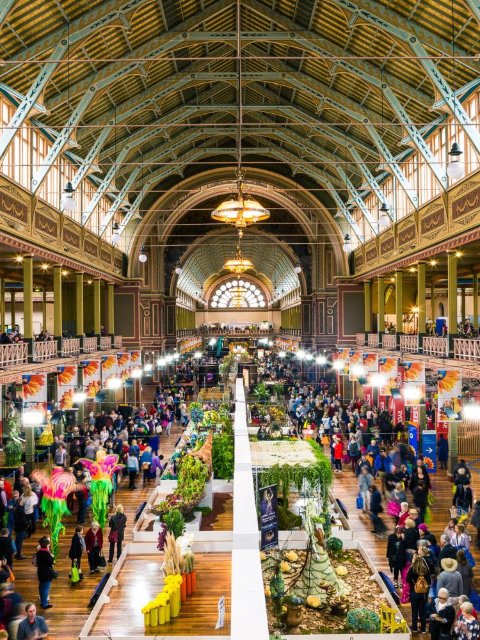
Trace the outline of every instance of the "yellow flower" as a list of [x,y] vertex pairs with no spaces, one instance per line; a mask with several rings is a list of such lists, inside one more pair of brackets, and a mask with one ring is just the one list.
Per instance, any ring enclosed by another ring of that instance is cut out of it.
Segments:
[[319,596],[312,596],[312,595],[307,597],[306,602],[307,605],[312,608],[317,608],[320,606],[321,602]]
[[271,595],[271,591],[269,586],[267,585],[264,590],[265,594],[266,597],[270,597]]
[[280,565],[282,572],[287,573],[291,571],[291,567],[290,564],[284,561]]
[[294,562],[298,560],[298,556],[296,552],[292,550],[290,551],[288,551],[285,555],[286,559],[290,561],[290,562]]
[[346,567],[342,565],[339,565],[339,566],[335,568],[336,574],[339,576],[346,576],[348,573],[348,571]]
[[260,553],[260,559],[262,562],[265,561],[267,557],[265,553],[263,551],[261,552]]

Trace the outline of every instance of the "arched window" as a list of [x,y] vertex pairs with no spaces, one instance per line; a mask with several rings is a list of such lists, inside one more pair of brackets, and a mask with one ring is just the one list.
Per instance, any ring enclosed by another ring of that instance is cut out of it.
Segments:
[[233,280],[225,282],[215,291],[211,299],[210,306],[214,308],[262,308],[266,306],[265,298],[260,289],[254,283],[244,279],[238,280],[233,278]]
[[444,305],[441,301],[438,305],[438,311],[439,317],[445,317],[444,306]]

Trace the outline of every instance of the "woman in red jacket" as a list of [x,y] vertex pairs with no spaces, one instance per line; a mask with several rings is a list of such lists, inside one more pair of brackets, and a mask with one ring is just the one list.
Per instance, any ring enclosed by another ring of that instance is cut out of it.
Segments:
[[342,442],[341,437],[337,437],[333,436],[335,437],[334,456],[334,463],[335,467],[334,472],[337,473],[342,472],[343,447],[343,443]]
[[99,561],[100,555],[103,545],[103,534],[98,522],[93,522],[90,529],[87,532],[85,536],[85,543],[88,555],[88,559],[91,573],[99,572]]

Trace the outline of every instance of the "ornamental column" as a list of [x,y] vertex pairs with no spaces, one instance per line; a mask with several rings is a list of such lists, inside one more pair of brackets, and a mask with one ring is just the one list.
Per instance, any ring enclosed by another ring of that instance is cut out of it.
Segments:
[[5,330],[5,278],[2,276],[0,286],[0,331],[3,333]]
[[449,347],[449,352],[452,357],[454,344],[453,341],[457,334],[457,266],[458,268],[456,252],[452,251],[447,254],[448,280],[448,325]]
[[85,332],[84,329],[84,276],[83,272],[77,272],[76,275],[76,332],[77,338],[82,338]]
[[[396,308],[396,335],[399,336],[403,333],[403,272],[400,270],[396,272],[396,284],[395,288]],[[400,338],[398,338],[397,342],[397,346],[399,346]]]
[[107,332],[112,338],[115,334],[114,309],[114,283],[109,282],[107,292],[108,290],[108,321]]
[[15,292],[16,291],[12,290],[11,295],[11,322],[12,330],[14,330],[15,329],[16,321],[15,296]]
[[462,325],[466,324],[465,323],[466,317],[466,287],[462,287],[461,290],[461,317]]
[[54,336],[57,341],[62,338],[62,267],[56,264],[53,268],[53,283],[54,305]]
[[[426,264],[423,262],[419,262],[417,270],[417,286],[418,306],[419,310],[418,315],[418,333],[420,337],[426,335]],[[422,343],[421,338],[419,343]]]
[[93,307],[94,315],[94,333],[98,338],[101,334],[101,278],[95,278],[93,283],[94,291]]
[[[34,340],[33,329],[33,256],[29,255],[24,257],[23,262],[23,282],[24,314],[24,332],[23,330],[24,339],[28,344],[29,359],[33,359],[34,351],[33,338]],[[3,302],[3,309],[4,307],[4,300]]]
[[370,333],[372,330],[372,314],[371,310],[372,304],[372,284],[371,280],[364,281],[364,323],[365,333]]
[[42,293],[42,317],[43,331],[47,331],[47,292],[45,287],[44,286]]
[[435,299],[435,284],[432,280],[431,287],[430,295],[431,303],[431,317],[433,325],[434,330],[435,330],[436,322],[436,314],[435,310],[436,306]]
[[472,274],[473,284],[473,327],[478,330],[478,277],[477,273]]
[[378,325],[377,329],[379,334],[386,332],[385,331],[385,280],[384,276],[379,276],[378,279]]

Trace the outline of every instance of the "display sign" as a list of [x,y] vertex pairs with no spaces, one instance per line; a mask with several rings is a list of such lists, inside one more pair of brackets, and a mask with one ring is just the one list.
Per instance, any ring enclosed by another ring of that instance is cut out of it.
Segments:
[[96,394],[100,391],[101,387],[100,362],[99,360],[90,360],[86,361],[81,361],[79,366],[83,367],[83,386],[84,390],[87,395],[87,400],[95,398]]
[[379,395],[379,400],[378,404],[380,412],[381,411],[385,411],[387,407],[387,397],[384,395]]
[[363,366],[363,354],[361,351],[357,351],[351,350],[349,353],[349,381],[357,381],[359,377],[358,374],[352,373],[352,370],[355,365],[359,365]]
[[435,473],[437,469],[436,446],[436,430],[424,430],[422,433],[422,450],[423,460],[428,472]]
[[419,403],[425,399],[426,395],[425,363],[421,362],[404,362],[404,376],[405,402],[406,406],[412,406]]
[[416,425],[418,427],[420,423],[420,407],[418,404],[410,407],[410,421]]
[[373,396],[373,387],[369,386],[365,386],[363,387],[364,391],[364,398],[365,404],[370,405],[368,406],[372,407],[374,403]]
[[401,398],[394,398],[393,403],[393,420],[394,426],[400,422],[405,423],[405,402],[402,396]]
[[460,371],[456,370],[439,370],[437,373],[438,395],[438,407],[439,421],[451,422],[460,420],[459,414],[462,407],[462,376]]
[[374,353],[363,353],[363,365],[367,374],[370,373],[378,373],[378,354]]
[[416,457],[418,454],[418,427],[410,421],[408,424],[408,444],[414,449]]
[[107,381],[112,378],[117,378],[117,357],[114,355],[105,355],[101,357],[102,386],[105,387],[107,386]]
[[387,396],[391,394],[391,388],[397,388],[397,371],[398,359],[396,358],[386,357],[388,358],[379,358],[379,362],[378,369],[379,373],[385,377],[385,383],[380,389],[380,395],[384,395]]
[[259,489],[260,517],[261,539],[261,549],[263,550],[278,546],[278,523],[277,500],[277,487],[275,484]]
[[78,383],[78,371],[76,365],[66,365],[64,366],[57,366],[57,395],[59,406],[62,410],[72,409],[74,404],[73,399]]

